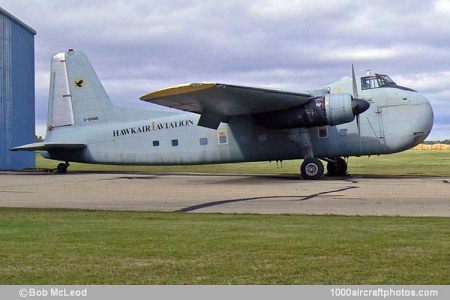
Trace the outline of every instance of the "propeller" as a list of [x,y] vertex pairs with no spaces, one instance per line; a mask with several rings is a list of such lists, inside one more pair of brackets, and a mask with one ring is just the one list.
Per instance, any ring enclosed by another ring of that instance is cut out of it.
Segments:
[[360,128],[360,119],[359,115],[365,111],[370,107],[370,103],[367,101],[359,98],[357,89],[356,78],[353,63],[352,66],[352,86],[353,90],[352,99],[351,104],[352,102],[352,109],[353,113],[356,117],[357,126],[358,130],[358,135],[360,136],[361,135]]
[[354,66],[352,62],[352,82],[353,92],[353,96],[354,98],[358,98],[358,96],[356,80],[354,69]]

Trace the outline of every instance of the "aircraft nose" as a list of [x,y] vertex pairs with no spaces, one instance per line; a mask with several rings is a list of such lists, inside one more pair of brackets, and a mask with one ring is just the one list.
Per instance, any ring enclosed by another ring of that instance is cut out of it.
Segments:
[[433,110],[431,105],[424,95],[420,95],[420,104],[416,105],[415,111],[416,115],[415,129],[414,132],[415,139],[417,144],[423,142],[429,134],[432,128],[434,120]]

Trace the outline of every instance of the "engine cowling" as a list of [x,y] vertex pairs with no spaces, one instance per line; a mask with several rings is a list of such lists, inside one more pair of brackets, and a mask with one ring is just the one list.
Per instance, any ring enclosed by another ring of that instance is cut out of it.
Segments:
[[327,125],[336,125],[346,123],[353,121],[356,115],[361,113],[366,110],[369,106],[368,102],[364,100],[354,98],[349,94],[340,94],[334,93],[318,97],[313,98],[305,104],[300,106],[284,110],[266,113],[258,114],[254,116],[258,124],[265,127],[275,129],[288,129],[304,127],[311,127]]
[[329,94],[325,96],[325,102],[328,124],[323,125],[336,125],[350,122],[354,120],[355,116],[352,107],[352,103],[353,97],[349,94]]

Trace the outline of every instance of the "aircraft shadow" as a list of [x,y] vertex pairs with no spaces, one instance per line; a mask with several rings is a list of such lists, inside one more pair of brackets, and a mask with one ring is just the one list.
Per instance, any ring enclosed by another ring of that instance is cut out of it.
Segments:
[[[48,169],[34,169],[32,170],[25,170],[0,172],[0,175],[26,175],[47,176],[51,175],[60,176],[65,176],[89,174],[110,175],[130,175],[128,176],[123,176],[123,179],[150,179],[162,176],[184,176],[205,177],[245,177],[249,180],[255,181],[267,179],[284,181],[288,180],[292,181],[313,182],[315,181],[304,180],[298,174],[259,174],[237,173],[204,173],[182,172],[166,172],[144,171],[109,171],[97,170],[69,171],[64,174],[57,173],[56,171]],[[331,181],[335,180],[354,181],[360,179],[410,179],[435,178],[449,177],[447,176],[412,175],[408,174],[404,175],[362,174],[350,174],[346,176],[323,176],[319,181]],[[236,179],[242,181],[242,178]]]
[[222,205],[239,202],[252,201],[258,200],[279,199],[293,199],[289,201],[305,201],[310,200],[319,196],[337,192],[345,191],[346,190],[359,188],[355,186],[348,186],[339,189],[331,190],[312,194],[308,195],[299,195],[293,196],[289,195],[273,196],[266,196],[252,197],[232,199],[213,201],[199,204],[183,208],[176,211],[177,212],[192,212],[201,209]]

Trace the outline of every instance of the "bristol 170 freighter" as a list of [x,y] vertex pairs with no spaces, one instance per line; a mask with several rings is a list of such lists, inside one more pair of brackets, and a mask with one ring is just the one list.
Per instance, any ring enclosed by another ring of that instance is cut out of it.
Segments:
[[397,85],[389,76],[380,74],[357,76],[352,71],[352,78],[346,78],[320,89],[298,92],[290,92],[217,83],[191,83],[168,88],[142,96],[141,100],[168,107],[177,110],[149,109],[138,109],[113,105],[85,54],[79,51],[71,50],[52,56],[47,134],[44,142],[18,146],[11,150],[38,150],[46,158],[63,161],[56,169],[65,173],[70,161],[97,164],[154,165],[204,164],[303,159],[299,171],[304,179],[319,179],[324,173],[323,160],[327,163],[327,173],[334,176],[346,175],[347,171],[346,157],[353,156],[388,154],[406,150],[424,141],[433,126],[433,113],[430,104],[422,94],[410,88]]

